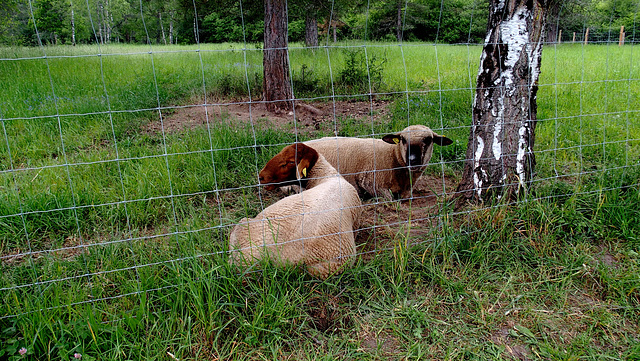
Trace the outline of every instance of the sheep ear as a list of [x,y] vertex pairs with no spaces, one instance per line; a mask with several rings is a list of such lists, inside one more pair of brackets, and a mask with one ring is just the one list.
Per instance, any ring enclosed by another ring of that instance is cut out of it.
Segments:
[[445,136],[441,136],[436,134],[434,134],[434,142],[439,145],[442,146],[447,146],[453,143],[453,141]]
[[306,159],[302,159],[296,168],[296,176],[297,180],[299,180],[305,177],[307,177],[307,170],[310,164],[310,162]]
[[390,134],[386,135],[381,139],[387,143],[392,144],[398,144],[400,141],[400,136],[395,134]]

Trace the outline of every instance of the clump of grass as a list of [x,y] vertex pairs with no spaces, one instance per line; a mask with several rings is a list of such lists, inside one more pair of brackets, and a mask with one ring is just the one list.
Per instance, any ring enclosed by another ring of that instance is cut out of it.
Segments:
[[322,89],[320,80],[311,68],[307,64],[302,64],[299,72],[292,70],[292,78],[293,88],[296,93],[298,97],[309,97],[318,95],[322,95]]

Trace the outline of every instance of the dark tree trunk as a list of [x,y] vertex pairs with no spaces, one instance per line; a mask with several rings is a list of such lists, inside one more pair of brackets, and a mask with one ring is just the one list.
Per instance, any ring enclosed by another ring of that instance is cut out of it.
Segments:
[[305,45],[308,47],[318,47],[318,31],[317,18],[315,12],[310,10],[306,15],[305,26]]
[[402,1],[398,1],[397,6],[397,17],[396,28],[397,34],[396,34],[398,42],[402,41],[402,7],[403,3]]
[[481,58],[473,107],[472,122],[462,179],[458,187],[460,200],[487,201],[495,197],[513,197],[525,193],[531,180],[535,165],[535,157],[533,152],[537,110],[536,98],[544,32],[545,13],[550,0],[515,0],[507,1],[491,0],[487,34]]
[[548,7],[547,14],[547,23],[545,31],[546,33],[546,41],[552,43],[558,42],[559,28],[560,25],[558,20],[560,12],[562,7],[560,1],[555,2]]
[[269,111],[286,110],[292,110],[292,91],[289,70],[287,34],[288,36],[287,19],[287,13],[286,0],[264,0],[265,16],[264,47],[264,56],[263,60],[264,72],[264,78],[263,87],[266,106]]

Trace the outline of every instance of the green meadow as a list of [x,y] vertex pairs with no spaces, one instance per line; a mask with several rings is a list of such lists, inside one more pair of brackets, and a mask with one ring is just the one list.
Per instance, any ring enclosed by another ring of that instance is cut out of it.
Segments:
[[[194,46],[145,46],[123,45],[0,49],[0,359],[67,360],[80,352],[83,360],[350,359],[554,359],[640,359],[640,51],[639,46],[551,44],[544,48],[539,86],[535,148],[537,164],[533,188],[527,199],[515,204],[482,205],[454,211],[449,198],[439,199],[436,227],[412,233],[407,225],[372,241],[381,247],[358,258],[355,266],[323,282],[297,270],[269,266],[241,273],[228,265],[225,252],[229,230],[242,217],[253,216],[277,198],[256,188],[258,170],[287,143],[312,137],[295,126],[267,127],[265,122],[240,122],[229,113],[211,117],[211,123],[173,132],[158,125],[177,112],[203,102],[261,101],[262,50],[254,45],[222,44]],[[357,118],[351,114],[336,113],[334,126],[340,136],[363,136],[397,131],[410,124],[425,124],[455,140],[454,145],[436,150],[426,174],[446,176],[453,184],[459,180],[465,155],[481,46],[347,42],[311,50],[294,43],[289,52],[295,97],[310,103],[339,101],[368,102],[371,98],[388,103],[385,121]],[[386,205],[399,209],[412,205],[405,201]],[[323,127],[313,137],[333,134]]]

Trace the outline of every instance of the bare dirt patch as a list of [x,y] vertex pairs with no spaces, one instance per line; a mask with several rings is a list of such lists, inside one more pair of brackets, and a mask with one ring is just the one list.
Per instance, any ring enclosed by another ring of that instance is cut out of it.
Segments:
[[390,247],[389,241],[403,241],[408,239],[410,243],[418,242],[431,234],[431,228],[437,225],[441,200],[454,192],[456,184],[453,179],[425,174],[414,185],[412,197],[398,201],[388,201],[381,199],[374,199],[363,202],[363,210],[360,220],[360,229],[356,238],[356,243],[360,248],[358,253],[368,253]]
[[339,117],[349,117],[369,122],[374,121],[384,121],[388,116],[388,101],[374,100],[372,102],[346,101],[303,103],[297,103],[295,111],[270,113],[263,102],[251,102],[247,101],[234,102],[220,101],[212,101],[210,105],[200,104],[173,109],[163,114],[163,122],[153,122],[146,126],[146,131],[153,133],[160,133],[163,126],[165,132],[178,132],[198,127],[215,124],[241,125],[252,124],[275,129],[293,129],[295,125],[301,131],[311,132],[321,130],[332,129],[335,119]]
[[513,359],[522,360],[529,360],[531,355],[531,351],[528,346],[520,342],[510,335],[514,331],[515,321],[507,321],[505,324],[501,325],[500,329],[491,335],[491,339],[495,344],[504,346],[506,351]]

